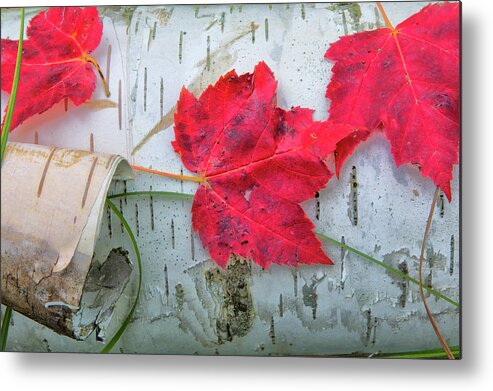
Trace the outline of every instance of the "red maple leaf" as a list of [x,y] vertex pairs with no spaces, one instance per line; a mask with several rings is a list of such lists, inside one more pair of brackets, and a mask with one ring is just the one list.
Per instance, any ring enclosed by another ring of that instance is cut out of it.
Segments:
[[195,195],[192,208],[193,227],[215,262],[225,268],[231,253],[250,259],[264,267],[272,263],[291,265],[316,263],[333,264],[321,248],[321,244],[313,232],[314,225],[306,216],[299,203],[313,197],[315,192],[323,188],[332,175],[323,160],[335,147],[337,142],[353,130],[347,126],[312,121],[312,110],[297,107],[287,111],[276,107],[276,82],[273,74],[266,64],[261,61],[252,74],[237,75],[234,70],[224,76],[213,86],[209,86],[198,100],[183,87],[177,106],[175,117],[175,151],[179,153],[185,166],[191,171],[200,175],[203,180]]
[[[382,126],[390,143],[392,152],[397,166],[407,163],[414,163],[421,167],[421,175],[430,177],[444,192],[451,201],[452,165],[458,163],[459,126],[459,3],[441,3],[427,6],[394,28],[383,28],[343,37],[329,47],[325,57],[334,62],[332,78],[327,89],[327,96],[331,101],[329,112],[331,121],[351,124],[361,128],[359,132],[342,141],[336,149],[336,170],[337,176],[343,163],[361,141],[365,140],[375,130]],[[387,24],[392,26],[384,14]]]
[[[55,7],[40,13],[31,20],[27,30],[27,38],[23,43],[23,50],[19,83],[14,112],[11,127],[11,131],[33,115],[42,113],[65,98],[69,98],[75,105],[80,105],[89,99],[95,89],[96,77],[92,68],[92,63],[102,75],[96,61],[88,55],[97,48],[101,39],[103,27],[96,7]],[[10,93],[12,86],[17,52],[18,40],[1,39],[1,89]]]

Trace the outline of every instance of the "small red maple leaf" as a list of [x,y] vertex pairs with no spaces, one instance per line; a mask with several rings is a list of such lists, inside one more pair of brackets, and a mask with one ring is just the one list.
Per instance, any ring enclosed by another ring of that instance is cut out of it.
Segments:
[[173,145],[186,167],[203,178],[203,182],[198,189],[193,201],[192,212],[193,227],[215,262],[224,268],[232,253],[251,260],[266,268],[272,263],[291,265],[318,263],[333,264],[321,248],[321,244],[313,232],[314,226],[298,203],[313,197],[315,192],[323,188],[332,175],[323,160],[335,147],[337,142],[354,130],[348,126],[312,121],[312,110],[297,107],[287,111],[276,107],[276,83],[273,73],[264,62],[260,62],[253,73],[238,76],[234,70],[224,76],[213,86],[209,86],[198,100],[183,87],[175,116],[175,138]]
[[373,131],[382,126],[389,141],[396,164],[414,163],[420,166],[422,175],[430,177],[444,192],[450,201],[452,196],[450,186],[453,164],[458,163],[459,125],[459,3],[453,2],[429,5],[394,28],[383,28],[343,37],[329,47],[325,57],[334,62],[332,78],[327,89],[327,96],[331,101],[329,112],[331,121],[345,123],[361,127],[358,133],[353,134],[339,144],[336,151],[336,170],[337,176],[343,163],[361,141],[366,140]]
[[[31,20],[27,30],[27,38],[23,43],[23,50],[19,83],[11,127],[11,131],[33,115],[42,113],[65,98],[69,98],[75,105],[80,105],[89,99],[95,89],[96,77],[92,68],[91,64],[95,65],[102,78],[102,74],[95,60],[88,55],[97,48],[101,39],[103,27],[96,7],[54,7],[37,15]],[[1,39],[1,89],[10,93],[12,86],[17,53],[18,41]]]

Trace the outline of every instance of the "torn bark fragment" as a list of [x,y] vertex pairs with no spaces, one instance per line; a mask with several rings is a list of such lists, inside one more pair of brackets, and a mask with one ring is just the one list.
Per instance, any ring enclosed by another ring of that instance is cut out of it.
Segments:
[[[94,276],[87,282],[104,207],[106,195],[112,179],[132,179],[132,169],[121,156],[19,143],[8,143],[1,171],[1,297],[2,303],[59,333],[78,339],[85,339],[94,328],[95,321],[102,316],[108,317],[127,282],[131,271],[128,258],[116,257],[111,253],[103,264],[98,266],[100,282],[109,289],[106,303],[95,304],[102,291]],[[91,300],[80,300],[87,287],[97,295]],[[82,304],[92,305],[94,309],[81,316]],[[108,273],[108,267],[117,268],[113,273]]]
[[94,256],[85,284],[79,308],[72,318],[72,328],[75,339],[82,340],[86,338],[95,330],[97,330],[97,340],[104,341],[105,337],[105,332],[111,320],[116,303],[124,290],[132,272],[132,266],[128,256],[128,252],[121,248],[117,248],[111,250],[106,259],[101,264]]

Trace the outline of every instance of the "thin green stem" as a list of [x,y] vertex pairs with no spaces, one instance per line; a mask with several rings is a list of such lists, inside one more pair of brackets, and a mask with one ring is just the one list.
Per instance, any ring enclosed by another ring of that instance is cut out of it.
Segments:
[[136,239],[126,219],[114,204],[108,199],[106,199],[106,203],[119,219],[125,228],[130,239],[132,243],[137,261],[138,271],[138,282],[137,293],[133,304],[128,314],[123,323],[113,337],[105,346],[101,351],[101,353],[109,353],[121,337],[132,318],[138,304],[141,289],[142,279],[142,268],[140,251],[139,250]]
[[[418,351],[410,352],[391,353],[374,355],[373,357],[380,358],[386,358],[409,359],[434,359],[447,358],[447,355],[442,348],[437,348],[439,349],[434,349]],[[450,349],[455,358],[460,358],[460,346],[451,346]]]
[[[358,250],[336,240],[332,238],[326,236],[320,233],[316,233],[319,238],[327,242],[334,244],[338,246],[354,253],[376,264],[381,266],[387,270],[419,286],[419,281],[400,271],[366,254],[365,254]],[[444,300],[457,307],[461,306],[455,301],[427,286],[423,286],[423,289],[426,289],[429,293],[434,295]]]
[[121,198],[129,196],[161,196],[167,198],[181,199],[185,199],[192,200],[195,195],[181,193],[162,191],[135,191],[137,192],[132,192],[113,194],[106,197],[109,199]]
[[[0,161],[3,162],[4,157],[11,125],[20,76],[24,31],[24,16],[25,12],[23,7],[20,10],[21,15],[20,16],[19,37],[17,54],[12,87],[4,123],[2,128],[0,152]],[[0,351],[5,351],[6,347],[11,317],[12,319],[12,310],[10,307],[6,307],[4,316],[2,322],[0,341]]]
[[23,41],[24,23],[24,8],[19,9],[21,13],[20,20],[20,28],[17,55],[12,87],[7,108],[7,111],[2,129],[1,140],[1,152],[0,158],[3,163],[4,155],[10,131],[14,108],[15,104],[19,81],[21,68],[22,56]]
[[10,322],[12,315],[12,310],[10,307],[6,307],[2,322],[1,335],[0,342],[0,351],[4,352],[6,349],[9,328]]

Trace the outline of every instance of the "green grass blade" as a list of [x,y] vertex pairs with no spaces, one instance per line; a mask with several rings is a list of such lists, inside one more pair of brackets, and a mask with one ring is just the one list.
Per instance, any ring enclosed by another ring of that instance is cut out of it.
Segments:
[[6,307],[2,322],[1,334],[0,341],[0,351],[4,352],[6,348],[9,329],[10,322],[12,315],[12,310],[10,307]]
[[[20,75],[20,71],[22,58],[22,54],[24,30],[24,8],[21,8],[19,39],[18,48],[14,73],[13,83],[5,117],[5,121],[2,128],[0,154],[0,161],[3,162],[5,152],[11,125],[11,124],[16,98]],[[0,344],[0,351],[5,351],[6,347],[10,324],[10,320],[12,316],[12,310],[10,307],[6,307],[1,329]]]
[[0,157],[2,162],[3,162],[4,155],[10,131],[13,114],[16,98],[20,75],[20,71],[22,58],[23,38],[24,28],[24,8],[21,8],[20,27],[18,48],[15,68],[13,82],[6,113],[5,119],[2,130],[1,139],[1,153]]
[[125,197],[132,196],[161,196],[166,198],[181,199],[193,199],[194,195],[187,194],[183,193],[170,192],[166,191],[137,191],[135,192],[131,192],[114,194],[107,197],[108,199],[112,199]]
[[124,332],[126,328],[130,322],[138,304],[140,295],[142,280],[142,268],[140,252],[137,243],[136,239],[126,219],[114,204],[107,198],[106,203],[119,219],[125,228],[128,234],[133,246],[137,261],[138,271],[138,284],[136,297],[134,302],[128,314],[123,323],[115,334],[109,342],[105,346],[101,351],[101,353],[109,353],[120,338]]
[[[317,233],[318,238],[343,248],[356,254],[384,268],[390,272],[395,274],[419,286],[419,281],[396,269],[354,248],[340,242],[334,239],[319,233]],[[159,191],[138,191],[136,192],[120,193],[109,196],[108,198],[116,198],[136,196],[162,196],[168,198],[189,199],[193,199],[193,195],[175,192]],[[457,307],[460,307],[457,302],[427,286],[422,287],[432,294],[444,300]]]
[[[443,358],[446,359],[447,355],[443,348],[439,348],[435,349],[410,352],[383,354],[374,355],[373,357],[378,358],[386,358],[409,359],[439,359]],[[460,346],[452,346],[450,348],[455,358],[460,358]]]
[[[419,281],[396,269],[358,250],[351,247],[332,238],[326,236],[320,233],[315,233],[319,238],[325,241],[341,247],[358,255],[378,265],[410,282],[411,282],[419,286]],[[423,286],[423,289],[427,290],[431,294],[444,300],[457,307],[461,306],[455,301],[427,286]]]

